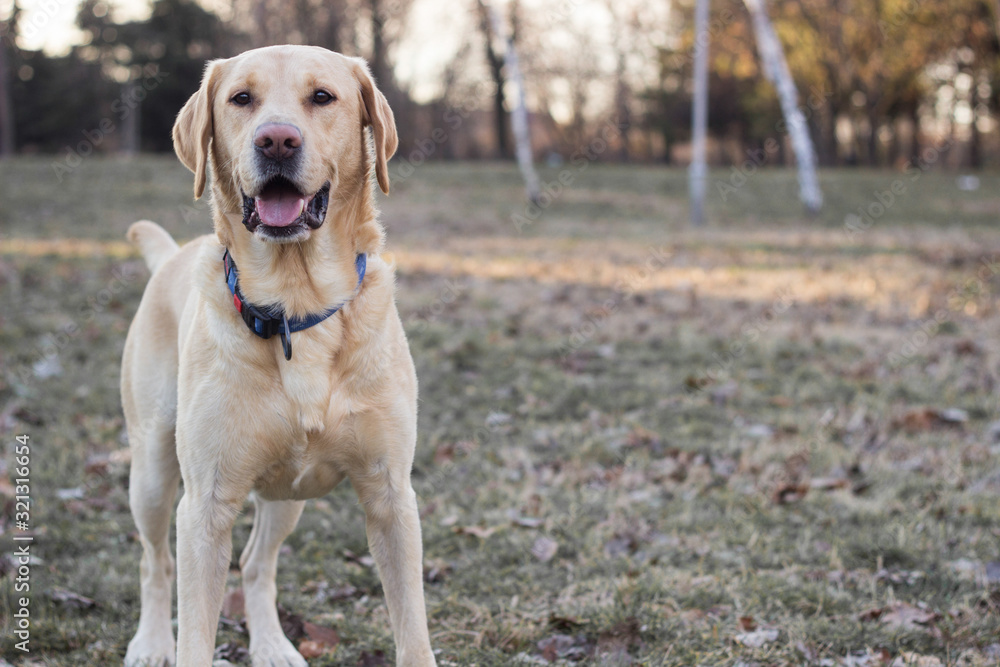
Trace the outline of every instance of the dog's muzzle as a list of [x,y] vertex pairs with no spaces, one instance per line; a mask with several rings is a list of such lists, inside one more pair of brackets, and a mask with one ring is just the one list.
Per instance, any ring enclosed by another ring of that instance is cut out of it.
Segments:
[[251,233],[262,233],[267,236],[277,239],[296,236],[306,229],[318,229],[324,222],[329,204],[330,182],[326,182],[318,191],[311,195],[304,194],[293,182],[282,176],[275,176],[268,181],[256,196],[251,197],[241,191],[243,202],[243,223]]

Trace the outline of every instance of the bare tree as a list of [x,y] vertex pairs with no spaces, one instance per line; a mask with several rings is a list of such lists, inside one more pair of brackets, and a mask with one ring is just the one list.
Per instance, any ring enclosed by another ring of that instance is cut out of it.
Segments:
[[691,221],[694,226],[701,226],[704,222],[704,205],[707,173],[706,150],[706,141],[708,117],[708,57],[710,34],[708,29],[709,9],[709,0],[696,0],[695,14],[694,65],[693,79],[694,89],[692,108],[692,158],[689,174],[689,182],[691,206]]
[[[524,97],[524,85],[513,35],[505,37],[502,21],[498,12],[490,7],[491,21],[495,34],[506,42],[505,62],[517,91],[512,118],[512,127],[516,143],[516,155],[520,170],[525,181],[528,200],[534,203],[538,203],[540,195],[539,179],[533,165],[533,155],[528,117]],[[515,1],[513,9],[516,17],[517,7]]]
[[497,148],[500,157],[508,157],[510,153],[507,127],[508,121],[505,103],[504,85],[506,81],[503,73],[504,61],[504,53],[495,48],[494,43],[496,35],[489,8],[484,0],[477,0],[480,29],[483,35],[488,66],[495,85],[494,100],[494,117]]
[[823,200],[816,174],[816,157],[805,117],[798,105],[798,92],[787,65],[781,45],[774,31],[767,13],[766,0],[744,0],[753,20],[754,30],[765,76],[776,87],[798,166],[800,189],[800,199],[809,211],[814,213],[820,210]]

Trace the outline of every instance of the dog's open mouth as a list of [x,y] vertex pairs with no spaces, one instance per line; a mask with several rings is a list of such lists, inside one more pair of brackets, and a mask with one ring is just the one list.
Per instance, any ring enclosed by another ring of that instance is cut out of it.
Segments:
[[269,180],[254,198],[243,193],[243,223],[250,232],[259,234],[276,240],[291,239],[306,233],[306,229],[317,229],[322,225],[325,219],[329,202],[330,184],[329,180],[314,195],[306,195],[291,181],[281,176],[276,176]]

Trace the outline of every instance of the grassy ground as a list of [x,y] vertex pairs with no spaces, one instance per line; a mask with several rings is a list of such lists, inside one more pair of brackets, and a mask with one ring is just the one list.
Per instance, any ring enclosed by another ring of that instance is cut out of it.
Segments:
[[[1000,358],[996,293],[1000,286],[1000,174],[985,174],[977,191],[959,190],[954,174],[857,171],[821,175],[828,205],[820,217],[805,220],[794,201],[794,174],[764,170],[733,191],[717,186],[732,174],[714,173],[707,228],[688,229],[683,171],[625,167],[566,168],[574,182],[538,215],[521,207],[517,173],[504,165],[426,165],[394,184],[383,215],[399,270],[399,304],[421,380],[420,436],[414,478],[422,507],[430,626],[441,664],[856,665],[1000,665],[1000,434],[993,434]],[[120,243],[128,223],[145,216],[161,222],[182,240],[209,231],[207,207],[189,205],[192,178],[172,157],[130,163],[90,160],[59,182],[45,158],[0,164],[0,352],[0,418],[7,478],[14,477],[14,435],[30,433],[35,556],[31,573],[32,652],[26,660],[10,638],[16,572],[0,566],[0,656],[15,664],[92,665],[120,662],[138,617],[138,547],[127,505],[127,477],[117,381],[123,339],[147,277],[141,262]],[[336,629],[340,642],[314,665],[384,664],[394,655],[381,589],[366,553],[362,513],[347,484],[309,505],[281,560],[278,594],[298,643],[303,621]],[[0,481],[2,553],[13,550],[13,490]],[[235,609],[218,634],[234,663],[247,643]],[[235,560],[253,522],[250,508],[235,527]],[[879,213],[874,205],[897,180],[907,188]],[[844,217],[861,207],[872,216],[860,222]],[[534,222],[515,227],[512,214]]]

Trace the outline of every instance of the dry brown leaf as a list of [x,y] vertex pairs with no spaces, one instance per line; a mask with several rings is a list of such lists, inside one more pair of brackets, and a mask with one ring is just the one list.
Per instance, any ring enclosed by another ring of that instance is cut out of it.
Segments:
[[334,627],[330,627],[317,625],[310,622],[303,622],[303,628],[309,639],[327,647],[332,648],[339,644],[340,640],[339,635]]
[[231,588],[226,593],[224,597],[221,613],[223,617],[233,620],[237,620],[245,615],[245,600],[242,588]]
[[775,491],[773,495],[774,502],[779,505],[797,502],[803,499],[810,489],[809,484],[786,483],[779,486]]
[[344,549],[343,554],[345,558],[348,561],[364,566],[362,567],[371,568],[375,567],[375,560],[369,555],[360,555],[356,554],[352,551]]
[[500,526],[485,527],[479,526],[457,526],[452,529],[457,534],[463,534],[475,536],[481,539],[485,539],[489,537],[500,529]]
[[955,408],[940,409],[928,407],[909,410],[901,417],[893,421],[893,427],[912,433],[931,430],[946,427],[961,427],[968,419],[968,414],[963,410]]
[[279,604],[277,608],[278,609],[279,621],[283,632],[289,640],[294,641],[305,637],[304,624],[301,616],[289,611]]
[[574,630],[588,623],[587,619],[580,619],[576,617],[566,616],[560,616],[551,612],[547,623],[552,629],[564,631]]
[[380,650],[376,650],[371,653],[363,650],[357,663],[358,667],[382,667],[388,664],[384,652]]
[[306,639],[301,641],[298,646],[298,651],[304,658],[309,659],[318,658],[333,652],[333,647],[327,646],[320,642]]

